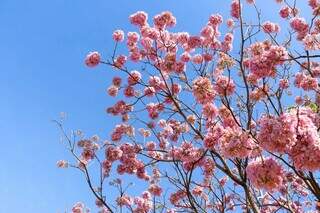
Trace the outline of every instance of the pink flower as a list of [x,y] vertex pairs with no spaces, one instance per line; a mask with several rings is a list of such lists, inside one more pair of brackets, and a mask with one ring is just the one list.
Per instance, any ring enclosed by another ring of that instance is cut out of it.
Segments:
[[230,18],[230,19],[227,20],[227,24],[228,28],[233,28],[234,26],[234,20]]
[[159,186],[155,184],[151,184],[148,189],[148,190],[152,195],[157,196],[161,196],[162,190],[163,189]]
[[117,96],[119,90],[118,87],[117,87],[113,85],[111,86],[107,89],[108,94],[113,97]]
[[187,193],[184,191],[182,190],[180,190],[176,192],[171,194],[170,196],[170,200],[171,204],[175,206],[179,206],[180,201],[187,196]]
[[317,9],[318,6],[319,8],[320,4],[319,0],[308,0],[308,3],[310,7],[314,10]]
[[271,45],[268,41],[263,43],[258,42],[253,44],[252,44],[249,49],[249,53],[252,56],[245,61],[245,66],[249,68],[253,75],[252,77],[254,76],[259,78],[268,77],[275,77],[276,73],[276,66],[278,65],[282,65],[288,57],[288,53],[285,47],[275,45]]
[[286,89],[289,88],[289,83],[288,79],[280,79],[279,83],[279,87],[282,89]]
[[106,149],[105,156],[106,154],[106,158],[107,160],[112,162],[118,160],[122,157],[123,152],[120,148],[111,146],[110,146]]
[[117,201],[117,205],[121,206],[125,206],[130,207],[133,203],[132,197],[131,199],[128,195],[122,195],[122,196],[117,198],[116,203]]
[[214,27],[214,28],[216,27],[223,22],[223,17],[219,14],[214,14],[209,17],[209,21],[210,25]]
[[203,62],[203,58],[201,54],[197,54],[193,56],[192,59],[193,63],[197,64],[201,64]]
[[231,4],[231,16],[234,18],[239,19],[240,17],[240,13],[241,7],[238,0],[233,0]]
[[124,40],[124,32],[121,30],[117,30],[113,32],[113,38],[116,42],[120,42]]
[[191,50],[192,49],[199,47],[201,44],[201,40],[199,36],[191,36],[188,41],[188,46]]
[[128,79],[128,84],[130,85],[134,85],[138,83],[141,79],[141,75],[140,72],[139,72],[135,70],[133,71],[131,71],[129,76]]
[[306,19],[302,18],[295,17],[290,20],[290,25],[298,34],[297,38],[298,40],[302,40],[307,34],[308,32],[309,26],[305,20]]
[[288,151],[294,144],[296,140],[295,137],[295,129],[293,124],[292,126],[293,121],[291,117],[286,115],[282,115],[282,116],[278,118],[271,116],[262,116],[258,122],[260,126],[261,130],[258,134],[257,138],[260,143],[260,146],[266,150],[272,152],[284,153]]
[[130,97],[134,97],[135,93],[135,91],[133,87],[132,86],[128,86],[124,89],[124,93],[125,97],[129,98]]
[[122,79],[119,77],[114,77],[112,81],[113,85],[117,87],[120,87],[121,85]]
[[120,55],[115,59],[114,66],[120,69],[122,68],[127,60],[127,57],[124,55]]
[[278,24],[270,22],[271,21],[266,21],[268,22],[264,22],[262,25],[262,27],[265,33],[278,33],[280,30],[280,26]]
[[218,142],[219,138],[222,137],[223,131],[221,126],[218,125],[213,128],[206,134],[203,142],[205,147],[208,149],[215,150],[215,147]]
[[308,34],[304,37],[303,42],[306,50],[320,50],[320,35],[319,33],[315,34],[315,33],[313,34]]
[[75,204],[72,209],[72,213],[89,213],[90,211],[90,210],[86,208],[84,204],[80,202],[79,202]]
[[136,32],[128,32],[127,34],[127,38],[129,43],[137,43],[139,41],[140,37],[138,33]]
[[198,103],[203,104],[212,102],[215,96],[215,93],[213,89],[213,86],[208,78],[204,77],[199,77],[193,81],[193,87],[192,85],[193,93]]
[[179,32],[181,33],[177,33],[177,37],[176,39],[179,44],[186,44],[188,41],[190,36],[189,33],[185,32]]
[[93,67],[97,66],[100,62],[100,58],[101,58],[99,53],[97,52],[91,52],[86,56],[85,60],[85,64],[89,67]]
[[276,190],[279,190],[283,183],[283,179],[284,173],[283,169],[279,163],[272,158],[268,158],[264,159],[261,159],[253,161],[250,162],[246,169],[247,173],[247,175],[252,184],[259,189],[263,189],[267,191],[272,192]]
[[215,90],[219,95],[224,96],[228,96],[233,94],[235,90],[235,85],[232,79],[229,78],[225,76],[220,75],[222,76],[218,76],[216,80],[216,85],[214,87]]
[[184,52],[183,55],[182,53],[180,57],[181,61],[185,62],[189,62],[190,58],[191,60],[191,56],[188,52]]
[[171,12],[167,11],[165,11],[160,14],[156,15],[153,19],[155,27],[159,29],[164,29],[166,27],[171,27],[175,26],[176,22],[176,18],[173,16]]
[[68,166],[68,162],[64,160],[59,160],[57,163],[57,167],[60,168],[67,168]]
[[218,114],[218,110],[214,104],[212,103],[208,103],[204,105],[203,108],[203,113],[204,117],[211,120],[211,119],[215,118]]
[[147,25],[148,14],[146,12],[142,11],[139,11],[135,13],[131,15],[130,15],[129,19],[130,19],[131,24],[136,25],[140,27],[142,27],[146,25]]
[[214,35],[214,31],[212,27],[207,25],[207,26],[204,27],[201,31],[201,35],[206,38],[210,38]]
[[157,76],[152,76],[149,78],[149,82],[150,86],[151,86],[157,91],[158,91],[165,88],[165,83]]
[[254,142],[250,136],[245,132],[239,128],[228,128],[230,127],[223,129],[222,137],[219,138],[218,142],[222,153],[225,157],[230,158],[245,158],[249,156],[254,148]]
[[145,87],[144,90],[144,94],[149,97],[153,97],[156,91],[155,90],[153,87]]
[[296,87],[304,89],[305,91],[316,90],[318,87],[318,83],[317,78],[314,78],[308,75],[306,75],[303,73],[298,73],[295,75],[295,79],[294,83]]
[[287,6],[283,7],[279,12],[280,16],[283,18],[288,18],[291,12],[291,9]]

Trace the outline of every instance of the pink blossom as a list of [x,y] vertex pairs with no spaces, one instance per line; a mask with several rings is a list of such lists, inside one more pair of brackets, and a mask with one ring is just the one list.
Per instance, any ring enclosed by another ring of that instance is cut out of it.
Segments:
[[106,160],[103,161],[102,164],[103,173],[105,177],[108,177],[111,170],[112,164],[112,162],[106,159]]
[[234,18],[239,19],[240,17],[240,13],[241,7],[238,0],[233,0],[231,4],[231,16]]
[[90,211],[90,210],[86,208],[84,204],[80,202],[79,202],[75,204],[72,209],[72,213],[89,213]]
[[171,27],[175,26],[176,22],[176,18],[173,16],[171,12],[167,11],[166,12],[162,12],[161,14],[156,15],[153,19],[155,27],[159,29],[164,29],[166,27]]
[[155,28],[153,27],[145,26],[140,29],[141,33],[141,34],[144,38],[148,38],[154,40],[158,39],[160,35],[159,31]]
[[199,47],[201,44],[201,40],[199,36],[190,36],[188,42],[188,46],[191,50],[192,49]]
[[208,78],[204,77],[199,77],[193,81],[193,87],[192,85],[193,93],[198,103],[203,104],[207,103],[212,102],[215,96],[215,93],[213,89],[213,86]]
[[281,47],[283,46],[272,45],[268,42],[260,43],[258,42],[250,46],[250,53],[251,57],[246,61],[245,62],[245,66],[248,66],[253,75],[259,78],[268,77],[275,77],[276,72],[276,66],[278,65],[282,65],[288,57],[288,53],[286,49],[287,48]]
[[227,24],[228,28],[233,28],[234,26],[234,20],[230,18],[230,19],[227,20]]
[[318,87],[318,83],[317,79],[303,73],[298,73],[295,75],[295,79],[294,83],[296,87],[301,88],[307,91],[312,90],[316,90]]
[[310,7],[314,10],[318,8],[320,5],[320,4],[319,0],[308,0],[308,3]]
[[107,160],[112,162],[120,159],[121,158],[123,153],[121,149],[117,147],[110,146],[106,149],[105,156],[106,154],[106,158]]
[[218,142],[222,153],[225,157],[232,158],[236,157],[239,158],[244,158],[250,156],[251,153],[254,147],[254,142],[250,136],[249,135],[249,134],[243,131],[239,128],[228,128],[230,127],[223,129],[223,133],[221,138],[219,138]]
[[127,86],[126,88],[125,86],[124,92],[123,90],[125,97],[129,98],[130,97],[134,97],[135,95],[135,91],[133,87],[131,86]]
[[216,117],[218,114],[218,110],[214,104],[212,103],[208,103],[204,105],[203,108],[203,113],[204,117],[208,119],[212,119]]
[[155,89],[152,87],[146,87],[144,90],[144,94],[149,97],[150,97],[154,96],[155,92]]
[[121,85],[122,79],[119,77],[114,77],[112,80],[113,85],[117,87],[120,87]]
[[180,190],[176,192],[171,194],[170,197],[170,201],[172,205],[177,206],[178,206],[180,201],[185,197],[187,196],[187,193],[185,191],[181,190]]
[[119,206],[125,206],[130,207],[133,203],[132,197],[131,199],[128,195],[123,195],[120,197],[118,197],[116,201]]
[[203,142],[205,147],[212,150],[215,150],[215,147],[218,142],[219,138],[222,137],[223,131],[221,126],[217,125],[206,134]]
[[132,60],[134,62],[139,62],[141,60],[142,56],[140,51],[136,48],[134,50],[130,52],[129,56],[130,60]]
[[279,87],[282,89],[286,89],[289,88],[289,83],[288,79],[280,79],[279,83]]
[[313,34],[308,34],[304,37],[303,42],[306,50],[320,50],[320,35],[319,33],[315,34],[315,33]]
[[139,71],[133,70],[135,71],[131,71],[129,76],[128,77],[128,84],[130,85],[134,85],[138,83],[141,79],[141,73]]
[[264,159],[260,159],[256,160],[250,162],[246,169],[248,177],[252,184],[259,189],[263,189],[267,191],[271,191],[279,190],[283,182],[283,177],[284,173],[283,169],[279,163],[272,158],[268,158]]
[[266,21],[268,22],[264,22],[262,25],[262,27],[265,33],[278,33],[280,30],[280,26],[278,24],[270,22],[271,21]]
[[114,63],[114,66],[120,69],[121,68],[122,68],[127,60],[127,57],[123,55],[119,55],[116,59]]
[[177,38],[176,39],[178,43],[182,45],[187,43],[189,39],[190,36],[189,33],[185,32],[181,32],[177,34]]
[[85,60],[85,64],[89,67],[93,67],[97,66],[100,62],[100,58],[101,58],[100,54],[97,52],[91,52],[86,56]]
[[113,32],[113,39],[117,42],[122,42],[124,39],[124,32],[121,30],[117,30]]
[[213,36],[214,32],[213,28],[212,27],[207,25],[207,26],[204,27],[201,31],[201,35],[206,38],[211,38]]
[[161,196],[162,190],[163,189],[159,186],[155,184],[151,184],[148,189],[148,190],[152,195],[157,196]]
[[284,115],[278,118],[271,116],[262,116],[259,121],[259,124],[261,128],[260,132],[258,134],[258,140],[261,146],[268,151],[275,152],[284,153],[288,151],[293,145],[296,141],[294,131],[295,133],[295,127],[292,125],[293,119],[289,116]]
[[286,6],[282,8],[281,9],[279,12],[280,16],[283,18],[288,18],[291,12],[291,9],[287,6]]
[[67,168],[68,166],[68,162],[64,160],[59,160],[57,163],[57,167],[60,168]]
[[306,19],[302,18],[295,17],[290,20],[290,25],[298,34],[297,39],[300,40],[301,40],[307,35],[309,26],[305,20]]
[[215,27],[217,26],[223,22],[223,17],[219,14],[213,14],[209,17],[209,21],[210,25],[213,25],[211,26]]
[[138,33],[136,32],[128,32],[127,35],[128,42],[133,43],[137,43],[139,41],[140,37]]
[[197,54],[192,57],[192,62],[196,64],[201,64],[203,62],[203,58],[201,54]]
[[228,96],[233,94],[235,90],[235,85],[232,79],[229,78],[225,76],[220,75],[222,76],[218,76],[216,80],[216,85],[214,87],[215,90],[219,95],[224,96]]
[[191,55],[187,52],[183,52],[185,53],[181,54],[181,58],[180,56],[181,61],[186,62],[187,62],[191,59]]
[[148,14],[146,12],[142,11],[139,11],[131,15],[130,16],[129,18],[131,23],[134,25],[136,25],[140,27],[142,27],[146,25],[147,24]]
[[150,86],[151,86],[157,91],[158,91],[165,88],[165,83],[157,76],[152,76],[149,78],[149,82]]
[[108,94],[113,97],[115,97],[118,93],[118,89],[119,91],[118,87],[117,87],[113,85],[111,86],[107,89]]

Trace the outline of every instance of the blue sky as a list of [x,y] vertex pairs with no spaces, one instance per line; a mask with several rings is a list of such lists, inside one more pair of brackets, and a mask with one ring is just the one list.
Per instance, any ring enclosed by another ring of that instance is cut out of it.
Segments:
[[[197,33],[207,21],[208,16],[213,13],[228,11],[228,5],[220,0],[185,1],[159,0],[154,1],[144,0],[119,0],[115,1],[101,0],[53,0],[49,1],[37,0],[0,0],[0,63],[1,67],[0,82],[0,92],[2,100],[0,106],[0,130],[1,134],[0,165],[0,212],[22,212],[31,213],[62,212],[77,201],[83,201],[92,206],[93,202],[86,186],[80,174],[72,170],[60,170],[55,167],[56,161],[64,158],[68,155],[59,141],[59,133],[56,127],[50,120],[58,117],[60,111],[67,112],[68,118],[67,127],[75,129],[81,129],[90,135],[97,133],[103,138],[107,137],[113,125],[112,120],[104,111],[106,107],[112,103],[105,93],[111,79],[111,70],[106,67],[100,67],[96,69],[89,69],[84,66],[83,59],[87,52],[91,50],[99,50],[103,55],[111,54],[112,43],[111,36],[113,30],[120,28],[134,30],[128,23],[128,16],[138,10],[144,10],[152,16],[164,10],[171,10],[177,18],[178,24],[175,30],[181,30]],[[276,15],[272,9],[275,5],[271,4],[265,9],[270,16]]]

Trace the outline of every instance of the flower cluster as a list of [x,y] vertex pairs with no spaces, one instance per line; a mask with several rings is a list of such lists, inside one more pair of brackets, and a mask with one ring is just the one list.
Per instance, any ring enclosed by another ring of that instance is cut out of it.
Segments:
[[97,52],[92,52],[88,54],[85,59],[85,64],[89,67],[93,67],[97,66],[100,62],[101,58],[100,54]]
[[304,39],[308,32],[309,26],[304,18],[301,18],[295,17],[290,20],[290,25],[297,33],[297,39],[300,40]]
[[279,33],[280,30],[280,26],[278,24],[270,22],[271,21],[268,21],[262,24],[262,28],[265,33]]
[[285,47],[276,45],[272,45],[270,41],[267,41],[263,42],[259,42],[252,44],[248,50],[248,54],[251,56],[245,60],[245,66],[249,68],[253,75],[254,75],[258,78],[271,77],[275,77],[276,73],[276,68],[278,65],[282,65],[288,57],[288,55],[287,51]]
[[283,180],[284,173],[283,169],[279,163],[272,158],[268,158],[264,159],[258,159],[250,162],[246,170],[249,179],[253,185],[259,189],[263,189],[267,191],[271,191],[271,192],[279,189],[282,184]]
[[209,78],[203,77],[199,77],[193,81],[193,85],[192,90],[193,88],[193,93],[198,103],[203,104],[204,104],[212,102],[215,96],[215,92],[212,84]]
[[313,171],[320,168],[319,164],[315,163],[320,159],[320,140],[317,132],[317,128],[319,125],[319,116],[310,109],[308,108],[298,108],[289,112],[285,113],[278,118],[270,116],[263,116],[259,121],[261,128],[260,132],[258,134],[258,140],[263,148],[271,152],[288,153],[297,168],[303,170]]

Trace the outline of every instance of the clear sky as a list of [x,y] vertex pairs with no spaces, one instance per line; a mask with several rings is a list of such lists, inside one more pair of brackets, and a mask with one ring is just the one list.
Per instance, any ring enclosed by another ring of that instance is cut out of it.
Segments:
[[[50,120],[58,117],[60,111],[68,113],[68,127],[75,129],[82,129],[90,135],[97,133],[103,138],[107,137],[113,125],[112,118],[105,113],[105,108],[112,103],[105,93],[111,79],[110,74],[111,70],[105,67],[100,67],[96,69],[89,69],[84,66],[83,59],[87,52],[91,50],[99,50],[103,55],[111,54],[112,42],[111,37],[112,31],[118,28],[134,30],[128,23],[128,16],[138,10],[144,10],[152,16],[164,10],[171,10],[179,21],[175,30],[182,30],[194,33],[198,32],[212,13],[228,13],[228,5],[230,1],[212,0],[203,0],[199,1],[189,0],[134,0],[119,0],[115,1],[105,0],[0,0],[0,93],[1,97],[0,108],[0,131],[1,135],[0,162],[0,213],[14,213],[18,212],[33,213],[62,212],[77,201],[82,201],[93,207],[93,201],[82,177],[75,170],[62,170],[55,167],[56,161],[67,156],[63,146],[59,142],[59,132],[54,124]],[[263,4],[268,16],[274,16],[279,8],[274,3]]]

